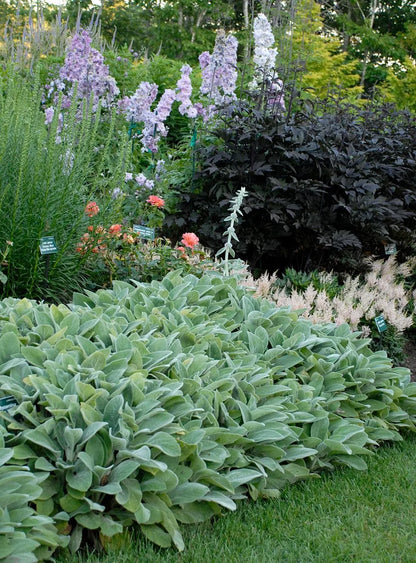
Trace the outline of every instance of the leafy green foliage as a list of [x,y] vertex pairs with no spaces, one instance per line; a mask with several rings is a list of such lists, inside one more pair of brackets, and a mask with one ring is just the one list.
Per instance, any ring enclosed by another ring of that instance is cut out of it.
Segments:
[[[68,538],[59,534],[51,518],[35,511],[30,504],[42,497],[42,483],[49,474],[41,472],[32,473],[27,466],[21,464],[25,463],[24,452],[24,447],[17,448],[5,447],[8,434],[4,427],[0,425],[0,492],[1,496],[0,517],[0,559],[20,563],[28,563],[46,558],[59,546],[67,546]],[[9,462],[14,456],[16,463]]]
[[[186,60],[196,60],[201,51],[211,49],[215,39],[215,33],[218,28],[224,25],[229,29],[235,29],[236,7],[222,0],[214,0],[208,4],[200,0],[189,2],[187,0],[162,4],[155,4],[146,0],[138,0],[133,3],[128,4],[111,0],[105,6],[102,13],[102,29],[104,37],[109,40],[113,37],[119,45],[127,44],[132,46],[137,52],[144,49],[152,54],[161,52],[172,59]],[[241,7],[237,12],[241,14]],[[74,7],[76,2],[71,2]]]
[[386,79],[382,87],[381,85],[378,90],[382,97],[395,104],[398,108],[402,109],[405,108],[413,112],[416,112],[416,101],[411,94],[414,90],[416,82],[416,72],[413,60],[407,57],[401,65],[401,70],[394,72],[390,69],[388,73],[386,73]]
[[115,281],[114,289],[75,295],[71,306],[38,304],[32,301],[8,298],[0,304],[0,386],[2,393],[14,396],[18,405],[0,413],[2,423],[7,432],[4,448],[14,448],[7,464],[24,464],[43,475],[42,494],[36,498],[37,513],[52,517],[60,528],[70,534],[69,548],[76,550],[83,541],[94,541],[121,533],[124,527],[136,523],[147,538],[164,548],[172,543],[180,550],[184,547],[178,524],[200,522],[225,509],[234,510],[240,498],[276,497],[283,486],[311,476],[320,469],[343,465],[365,469],[364,457],[382,440],[400,440],[399,429],[415,429],[416,387],[405,368],[394,368],[384,352],[371,353],[367,342],[344,326],[316,326],[264,300],[257,300],[238,287],[234,278],[225,281],[214,273],[199,278],[171,273],[160,282],[129,284]]
[[368,460],[368,471],[360,472],[345,468],[285,489],[280,498],[265,502],[247,503],[239,510],[220,519],[184,529],[183,534],[188,549],[179,554],[173,550],[162,551],[134,533],[128,534],[123,543],[111,547],[107,554],[92,552],[72,556],[66,552],[56,558],[59,563],[114,563],[133,562],[139,553],[142,560],[154,563],[212,563],[212,553],[218,561],[287,561],[291,563],[311,561],[346,561],[354,559],[361,561],[399,561],[404,558],[413,559],[416,554],[416,539],[414,535],[414,488],[416,453],[414,436],[409,436],[405,441],[384,446]]
[[303,68],[298,80],[309,96],[321,98],[326,98],[328,94],[337,95],[341,94],[344,98],[353,101],[357,101],[362,93],[362,88],[359,84],[358,61],[353,59],[349,61],[347,53],[342,48],[340,35],[329,36],[322,32],[323,24],[321,15],[322,9],[321,5],[311,0],[297,0],[293,31],[288,37],[289,24],[277,30],[282,47],[279,51],[280,63],[282,67],[295,62],[298,69]]
[[392,64],[395,66],[403,60],[408,55],[412,55],[414,47],[414,41],[412,41],[412,29],[415,23],[415,10],[410,4],[395,0],[383,1],[376,4],[368,0],[359,3],[348,0],[342,5],[331,0],[321,7],[325,25],[334,29],[336,36],[342,37],[343,50],[348,52],[350,58],[361,61],[362,68],[361,79],[369,96],[371,96],[373,88],[383,80]]
[[384,254],[384,242],[395,242],[405,251],[410,247],[415,221],[415,195],[414,191],[416,126],[413,118],[405,112],[397,112],[390,106],[370,107],[361,110],[348,106],[327,104],[312,106],[306,103],[287,117],[276,111],[254,108],[248,103],[240,102],[223,114],[214,132],[217,141],[199,147],[200,174],[194,181],[194,188],[183,197],[179,214],[171,219],[172,224],[185,218],[205,246],[216,250],[222,246],[221,220],[226,214],[225,207],[241,186],[245,186],[249,194],[242,207],[243,214],[238,230],[239,243],[235,248],[238,255],[249,262],[252,267],[269,272],[290,267],[300,270],[320,268],[355,271],[361,268],[363,259],[368,254]]
[[200,277],[207,269],[218,269],[218,265],[214,264],[205,251],[201,249],[178,247],[174,247],[169,240],[158,237],[153,241],[144,241],[130,229],[124,229],[118,234],[94,233],[88,238],[87,243],[83,242],[80,246],[81,253],[85,251],[87,255],[83,258],[83,272],[86,277],[85,285],[87,289],[94,290],[111,286],[113,280],[129,281],[133,279],[145,282],[162,279],[168,272],[179,269],[186,273],[191,273]]
[[402,333],[398,332],[396,328],[389,323],[387,323],[387,330],[380,333],[376,328],[375,323],[371,327],[371,349],[375,351],[382,350],[386,351],[393,362],[394,365],[402,365],[405,358],[404,348],[406,340]]
[[274,285],[278,287],[283,288],[290,292],[293,290],[304,292],[310,285],[317,290],[325,290],[330,297],[334,297],[339,294],[341,287],[338,277],[335,275],[328,275],[324,277],[316,270],[309,272],[296,271],[292,268],[287,268],[279,278],[274,281]]

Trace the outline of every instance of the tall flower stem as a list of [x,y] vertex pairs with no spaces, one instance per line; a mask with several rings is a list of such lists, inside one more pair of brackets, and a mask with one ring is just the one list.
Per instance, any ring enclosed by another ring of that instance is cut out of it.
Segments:
[[226,242],[223,248],[216,253],[216,258],[223,254],[224,254],[223,264],[225,277],[229,275],[229,256],[235,257],[235,253],[232,246],[232,240],[239,241],[235,231],[235,226],[238,222],[238,215],[242,215],[241,207],[243,200],[247,195],[246,187],[241,187],[236,196],[231,201],[231,205],[229,208],[231,214],[223,220],[230,223],[227,229],[223,234],[227,236]]

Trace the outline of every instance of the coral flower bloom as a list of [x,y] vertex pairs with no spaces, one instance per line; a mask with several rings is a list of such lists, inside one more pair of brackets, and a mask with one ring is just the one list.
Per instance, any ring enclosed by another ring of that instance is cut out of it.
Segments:
[[160,196],[150,195],[148,199],[146,201],[151,204],[150,205],[160,208],[164,207],[165,203],[165,202],[162,198],[158,197]]
[[85,208],[85,212],[88,217],[92,217],[98,214],[99,210],[99,208],[96,202],[94,201],[88,202]]
[[120,224],[113,224],[115,225],[111,225],[108,231],[110,235],[111,234],[115,234],[120,233],[122,229],[122,225]]
[[199,238],[193,233],[183,233],[181,243],[185,246],[192,249],[193,248],[199,243]]

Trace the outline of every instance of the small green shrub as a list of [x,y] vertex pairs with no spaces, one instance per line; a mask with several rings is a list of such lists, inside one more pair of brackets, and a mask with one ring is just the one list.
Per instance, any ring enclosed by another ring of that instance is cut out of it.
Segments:
[[[218,265],[214,264],[205,251],[199,248],[189,248],[182,246],[173,246],[169,240],[158,237],[152,241],[140,239],[139,235],[130,228],[117,224],[111,226],[109,230],[102,229],[84,234],[78,247],[83,263],[83,272],[86,278],[85,285],[88,290],[95,290],[101,288],[110,287],[114,280],[128,281],[132,279],[147,282],[154,280],[160,280],[171,271],[180,269],[185,273],[191,273],[198,276],[211,269],[218,269]],[[111,232],[112,228],[121,228],[116,232]]]
[[404,347],[406,343],[406,337],[393,326],[387,322],[387,330],[380,333],[377,329],[375,323],[371,327],[371,342],[370,346],[373,351],[385,350],[394,365],[403,365],[405,357]]
[[334,297],[340,293],[342,287],[336,275],[326,275],[318,270],[314,270],[310,272],[306,272],[298,271],[292,268],[286,268],[282,275],[275,279],[273,285],[279,288],[283,288],[289,292],[295,291],[300,292],[304,292],[311,284],[316,291],[325,291],[329,297]]
[[214,272],[199,278],[172,272],[160,282],[129,284],[115,281],[114,289],[75,295],[71,306],[39,304],[28,300],[4,299],[0,304],[0,394],[13,395],[18,405],[0,413],[0,420],[7,432],[5,439],[6,466],[21,463],[22,457],[32,472],[43,474],[42,493],[35,501],[38,513],[53,518],[58,528],[70,534],[69,547],[74,551],[84,542],[105,542],[135,522],[145,536],[160,546],[184,547],[178,524],[199,522],[226,509],[234,510],[238,499],[278,496],[283,486],[340,464],[364,470],[364,458],[382,440],[400,440],[399,431],[416,428],[416,387],[405,368],[394,368],[384,352],[371,353],[367,341],[344,326],[327,325],[317,326],[264,300],[254,299],[231,278],[226,281]]

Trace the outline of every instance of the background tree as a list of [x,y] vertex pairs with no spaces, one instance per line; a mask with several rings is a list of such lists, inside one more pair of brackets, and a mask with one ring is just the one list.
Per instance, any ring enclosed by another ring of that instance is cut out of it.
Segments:
[[242,19],[232,0],[185,0],[161,2],[153,2],[146,0],[135,0],[127,3],[122,0],[110,0],[103,3],[102,8],[102,31],[107,40],[111,40],[114,34],[118,45],[128,44],[137,52],[151,54],[160,53],[170,58],[185,60],[191,63],[196,63],[198,55],[203,51],[211,49],[214,43],[216,31],[220,28],[228,29],[236,28],[236,22]]
[[405,37],[408,32],[416,22],[416,15],[415,4],[413,0],[340,0],[326,0],[323,6],[322,13],[326,26],[341,37],[344,51],[348,52],[351,57],[360,61],[361,69],[361,84],[365,89],[367,96],[372,95],[375,86],[387,78],[389,68],[395,62],[403,62],[406,56],[414,54],[414,44]]
[[307,88],[313,96],[324,98],[331,93],[341,94],[345,98],[352,100],[356,99],[360,96],[362,89],[359,84],[358,64],[356,60],[349,58],[347,53],[342,49],[342,43],[339,36],[331,34],[325,26],[322,18],[320,5],[312,0],[300,0],[297,4],[293,13],[284,26],[280,28],[279,32],[282,51],[278,56],[279,64],[300,70],[299,81],[300,85],[303,89]]

